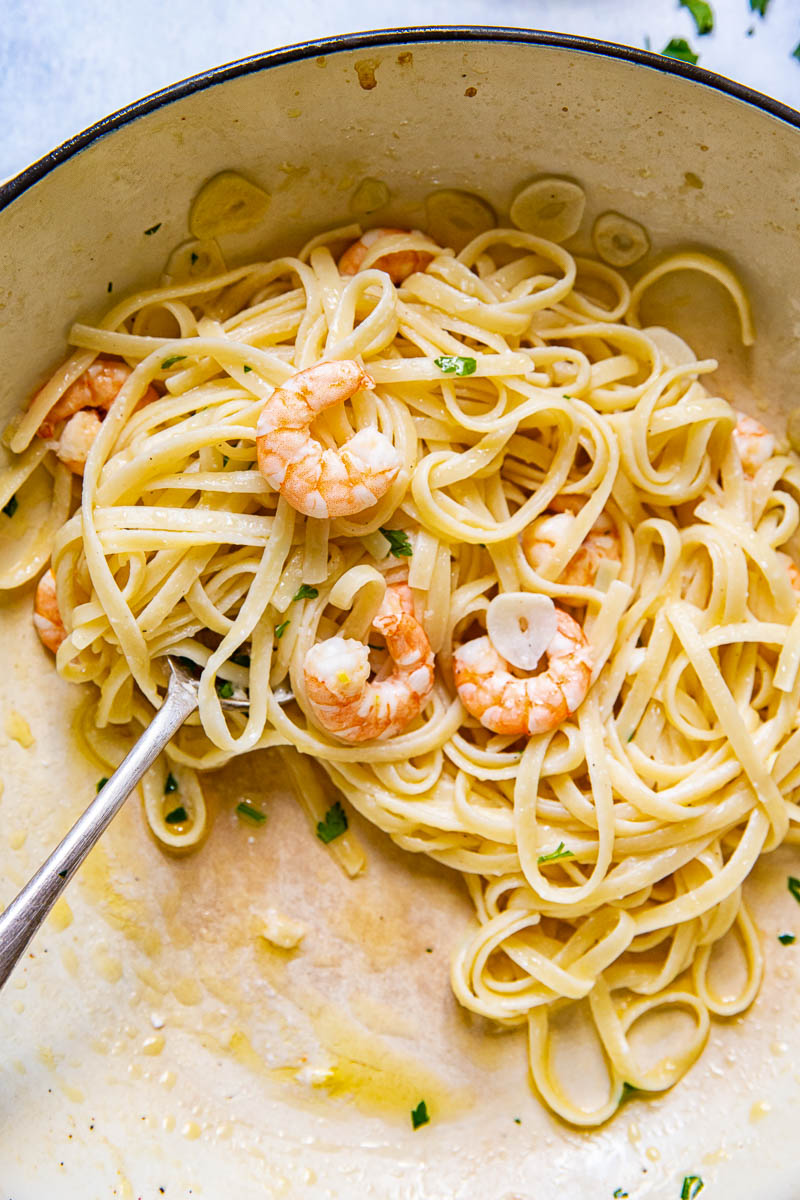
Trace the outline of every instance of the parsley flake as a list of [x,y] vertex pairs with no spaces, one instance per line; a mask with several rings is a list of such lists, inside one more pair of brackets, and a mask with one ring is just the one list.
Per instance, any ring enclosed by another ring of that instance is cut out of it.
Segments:
[[667,44],[661,52],[662,55],[674,58],[693,65],[697,63],[700,56],[694,53],[686,39],[680,38],[672,38]]
[[267,818],[265,813],[246,802],[239,802],[236,807],[236,812],[239,816],[247,819],[257,824],[261,824],[265,822]]
[[317,588],[303,583],[293,597],[293,602],[306,599],[314,599],[318,597],[319,593]]
[[412,1128],[415,1130],[429,1122],[430,1118],[425,1100],[421,1100],[417,1106],[411,1112],[411,1116]]
[[244,365],[243,370],[244,373],[248,373],[252,372],[253,368],[252,367],[248,365]]
[[521,1118],[517,1117],[514,1118],[514,1123],[521,1125]]
[[790,876],[787,882],[788,889],[797,902],[800,903],[800,879]]
[[186,360],[187,355],[175,354],[167,357],[161,364],[161,369],[168,369],[175,365],[177,362]]
[[216,680],[216,688],[218,695],[221,699],[230,699],[233,695],[234,691],[234,687],[232,682],[228,680]]
[[792,53],[792,57],[793,57],[800,62],[800,41]]
[[199,257],[196,252],[192,251],[190,257],[190,261],[191,265],[195,265],[199,261]]
[[712,32],[714,25],[713,9],[705,0],[680,0],[681,7],[687,8],[694,19],[698,35],[702,36]]
[[702,1179],[697,1176],[688,1176],[684,1178],[679,1200],[693,1200],[697,1196],[704,1186]]
[[562,840],[555,850],[547,854],[540,855],[538,859],[539,864],[547,863],[568,857],[574,857],[574,852],[566,848]]
[[108,781],[108,777],[103,777],[97,781],[96,788],[96,793],[100,794],[99,793]]
[[149,228],[144,231],[145,236],[150,236],[156,233],[161,227],[161,221],[155,225]]
[[170,811],[165,817],[165,822],[170,825],[185,823],[188,819],[188,814],[186,809],[181,805]]
[[474,374],[478,365],[474,358],[454,355],[443,355],[434,359],[434,363],[443,373],[450,374],[454,374],[458,376],[468,376]]
[[795,943],[796,939],[795,935],[791,933],[784,933],[779,935],[778,936],[778,941],[783,945],[789,945]]
[[617,1187],[613,1193],[614,1200],[625,1200],[629,1194],[621,1187]]
[[274,631],[276,639],[280,639],[291,622],[287,619],[280,623],[276,626]]
[[110,295],[113,289],[113,282],[109,282],[107,286],[107,291]]
[[231,661],[235,664],[249,669],[251,662],[250,655],[245,652],[238,651],[231,656]]
[[317,823],[316,832],[318,837],[323,843],[328,844],[346,832],[348,825],[347,815],[338,800],[325,814],[324,820]]
[[59,878],[66,879],[67,875],[67,872],[68,871],[64,870],[59,872],[58,873]]
[[750,11],[758,13],[759,16],[763,18],[765,17],[770,0],[750,0]]
[[7,517],[12,518],[15,514],[18,508],[18,500],[17,500],[16,494],[11,496],[7,503],[3,506],[2,511]]
[[223,455],[223,468],[226,468],[230,460],[229,456],[225,455]]
[[408,536],[404,530],[398,530],[381,527],[380,531],[390,544],[390,549],[389,553],[398,558],[407,557],[412,557],[413,551]]
[[164,786],[164,794],[171,794],[178,790],[178,783],[171,771],[170,771],[166,778]]

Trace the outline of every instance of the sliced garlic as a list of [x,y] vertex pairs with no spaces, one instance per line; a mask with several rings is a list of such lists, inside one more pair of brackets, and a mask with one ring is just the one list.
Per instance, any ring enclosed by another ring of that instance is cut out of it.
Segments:
[[555,242],[561,242],[569,238],[578,230],[584,213],[586,198],[582,188],[570,180],[559,177],[547,177],[535,181],[518,192],[510,206],[510,216],[515,225],[522,230]]
[[427,233],[442,246],[451,247],[458,253],[477,235],[495,227],[497,218],[490,205],[478,195],[455,189],[443,189],[429,194],[425,202],[427,221]]
[[600,258],[614,267],[628,267],[640,259],[650,250],[650,243],[646,230],[639,223],[616,212],[610,211],[600,215],[596,220],[592,232],[593,244]]
[[695,353],[685,340],[666,328],[659,326],[652,326],[642,330],[657,347],[668,366],[679,366],[698,361]]
[[382,180],[371,177],[367,177],[358,184],[350,200],[350,211],[357,215],[366,215],[376,211],[385,206],[390,198],[390,192],[388,187]]
[[266,940],[277,947],[285,949],[293,949],[297,947],[307,932],[307,927],[301,922],[285,915],[273,908],[267,908],[263,915],[263,925],[259,934]]
[[262,220],[270,203],[270,194],[234,171],[223,171],[206,182],[196,196],[191,206],[189,217],[189,227],[193,236],[201,240],[218,237],[225,234],[244,232],[252,228]]
[[552,641],[557,629],[556,608],[551,598],[542,594],[522,592],[501,593],[491,601],[487,611],[487,632],[493,647],[511,665],[523,670],[534,670]]
[[178,246],[171,254],[166,264],[165,273],[168,280],[193,280],[226,272],[226,264],[218,245],[213,239],[201,240],[191,239]]

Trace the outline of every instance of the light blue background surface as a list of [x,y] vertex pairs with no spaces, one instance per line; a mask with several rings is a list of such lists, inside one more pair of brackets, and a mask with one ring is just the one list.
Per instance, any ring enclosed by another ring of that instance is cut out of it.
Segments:
[[14,174],[61,142],[107,114],[155,90],[210,67],[279,46],[357,30],[428,24],[488,24],[562,31],[643,46],[648,37],[653,50],[660,50],[671,37],[687,37],[705,65],[800,108],[800,63],[790,56],[800,39],[800,0],[770,0],[765,20],[750,11],[750,0],[711,0],[717,21],[714,33],[699,39],[689,12],[673,0],[277,0],[72,0],[0,0],[0,179]]

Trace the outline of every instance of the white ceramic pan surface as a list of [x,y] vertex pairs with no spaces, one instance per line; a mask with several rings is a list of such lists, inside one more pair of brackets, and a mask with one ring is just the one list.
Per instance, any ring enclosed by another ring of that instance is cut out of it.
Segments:
[[[374,1197],[388,1200],[610,1198],[617,1187],[639,1200],[677,1200],[686,1174],[704,1178],[703,1197],[792,1199],[799,1194],[800,952],[779,945],[775,933],[800,926],[800,911],[785,888],[787,873],[800,873],[796,852],[782,851],[761,862],[752,892],[767,959],[765,987],[751,1010],[730,1024],[715,1023],[707,1050],[683,1082],[654,1101],[629,1100],[616,1119],[595,1133],[570,1130],[541,1108],[526,1078],[524,1033],[497,1034],[460,1011],[447,985],[449,952],[470,914],[461,882],[356,821],[370,858],[365,876],[348,881],[310,832],[267,755],[236,764],[206,781],[215,826],[199,854],[170,859],[152,843],[134,798],[86,865],[0,998],[0,1198],[112,1197]],[[230,261],[298,246],[313,231],[351,219],[350,198],[364,176],[383,180],[392,194],[380,222],[419,225],[425,195],[438,185],[465,188],[486,195],[503,218],[516,185],[540,172],[572,175],[588,191],[586,230],[597,213],[616,208],[648,226],[654,244],[714,247],[738,270],[752,296],[759,340],[751,353],[739,349],[728,299],[712,285],[685,275],[648,301],[647,320],[669,322],[701,352],[721,358],[718,387],[777,429],[796,402],[800,363],[800,116],[703,72],[638,52],[520,31],[431,31],[368,35],[268,55],[192,80],[110,119],[0,190],[0,417],[2,426],[64,353],[64,333],[74,315],[99,311],[107,299],[159,275],[169,251],[186,237],[188,204],[204,179],[225,168],[239,168],[273,194],[266,225],[223,246]],[[30,588],[0,608],[0,905],[9,899],[84,805],[101,771],[73,750],[71,730],[80,690],[58,680],[30,625]],[[296,909],[310,929],[301,954],[270,949],[252,933],[264,905]],[[231,799],[252,798],[269,809],[268,827],[254,834],[233,816]],[[424,1097],[432,1123],[414,1133],[408,1112]]]

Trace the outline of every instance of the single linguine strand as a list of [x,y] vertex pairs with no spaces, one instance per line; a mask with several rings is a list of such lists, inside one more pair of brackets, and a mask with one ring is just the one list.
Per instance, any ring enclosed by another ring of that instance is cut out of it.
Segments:
[[[200,708],[144,783],[145,815],[157,839],[174,850],[198,845],[205,833],[206,812],[196,774],[257,748],[279,747],[313,826],[325,820],[326,796],[311,768],[314,758],[355,808],[402,846],[464,873],[477,916],[452,958],[451,984],[462,1005],[502,1024],[527,1026],[532,1077],[545,1103],[575,1125],[598,1125],[617,1109],[625,1084],[653,1093],[672,1086],[703,1050],[711,1015],[729,1016],[750,1004],[762,979],[762,953],[740,890],[762,851],[800,838],[800,614],[783,546],[798,532],[800,468],[772,445],[749,466],[732,438],[738,415],[706,380],[715,367],[667,330],[639,328],[642,293],[669,271],[704,271],[731,293],[747,344],[753,339],[748,301],[730,269],[701,253],[673,254],[631,287],[617,271],[520,229],[488,229],[456,253],[415,232],[390,230],[342,273],[336,260],[359,228],[318,236],[299,255],[225,270],[215,247],[216,273],[142,292],[118,302],[98,325],[75,325],[72,355],[9,434],[13,460],[0,482],[3,505],[16,493],[22,516],[45,510],[39,533],[4,551],[1,586],[15,587],[41,572],[50,553],[65,636],[56,654],[62,677],[98,689],[77,725],[82,743],[112,767],[164,697],[167,653],[190,660],[199,675]],[[555,727],[523,736],[494,733],[464,709],[453,682],[454,652],[486,634],[486,610],[499,592],[550,596],[584,631],[586,685]],[[312,428],[321,462],[359,432],[394,453],[377,503],[304,517],[257,468],[257,424],[274,390],[319,361],[354,360],[373,384],[317,414]],[[324,731],[306,692],[305,660],[317,643],[354,644],[379,680],[392,668],[374,622],[392,586],[406,581],[435,663],[434,687],[405,728],[357,746]],[[35,431],[65,391],[98,355],[115,355],[132,368],[89,449],[78,508],[70,509],[66,469]],[[608,1095],[592,1103],[575,1096],[557,1071],[552,1025],[566,1005],[581,1005],[593,1024],[608,1072]],[[682,1046],[640,1061],[633,1026],[662,1010],[690,1015]],[[736,939],[745,969],[737,991],[723,994],[712,965],[723,939]],[[330,847],[350,875],[363,869],[364,854],[350,831]],[[163,781],[168,769],[180,785],[184,817],[168,824]],[[247,711],[226,712],[219,701],[227,686],[250,692]],[[380,266],[384,253],[411,267],[396,283]],[[289,685],[295,700],[279,704],[278,686]]]

